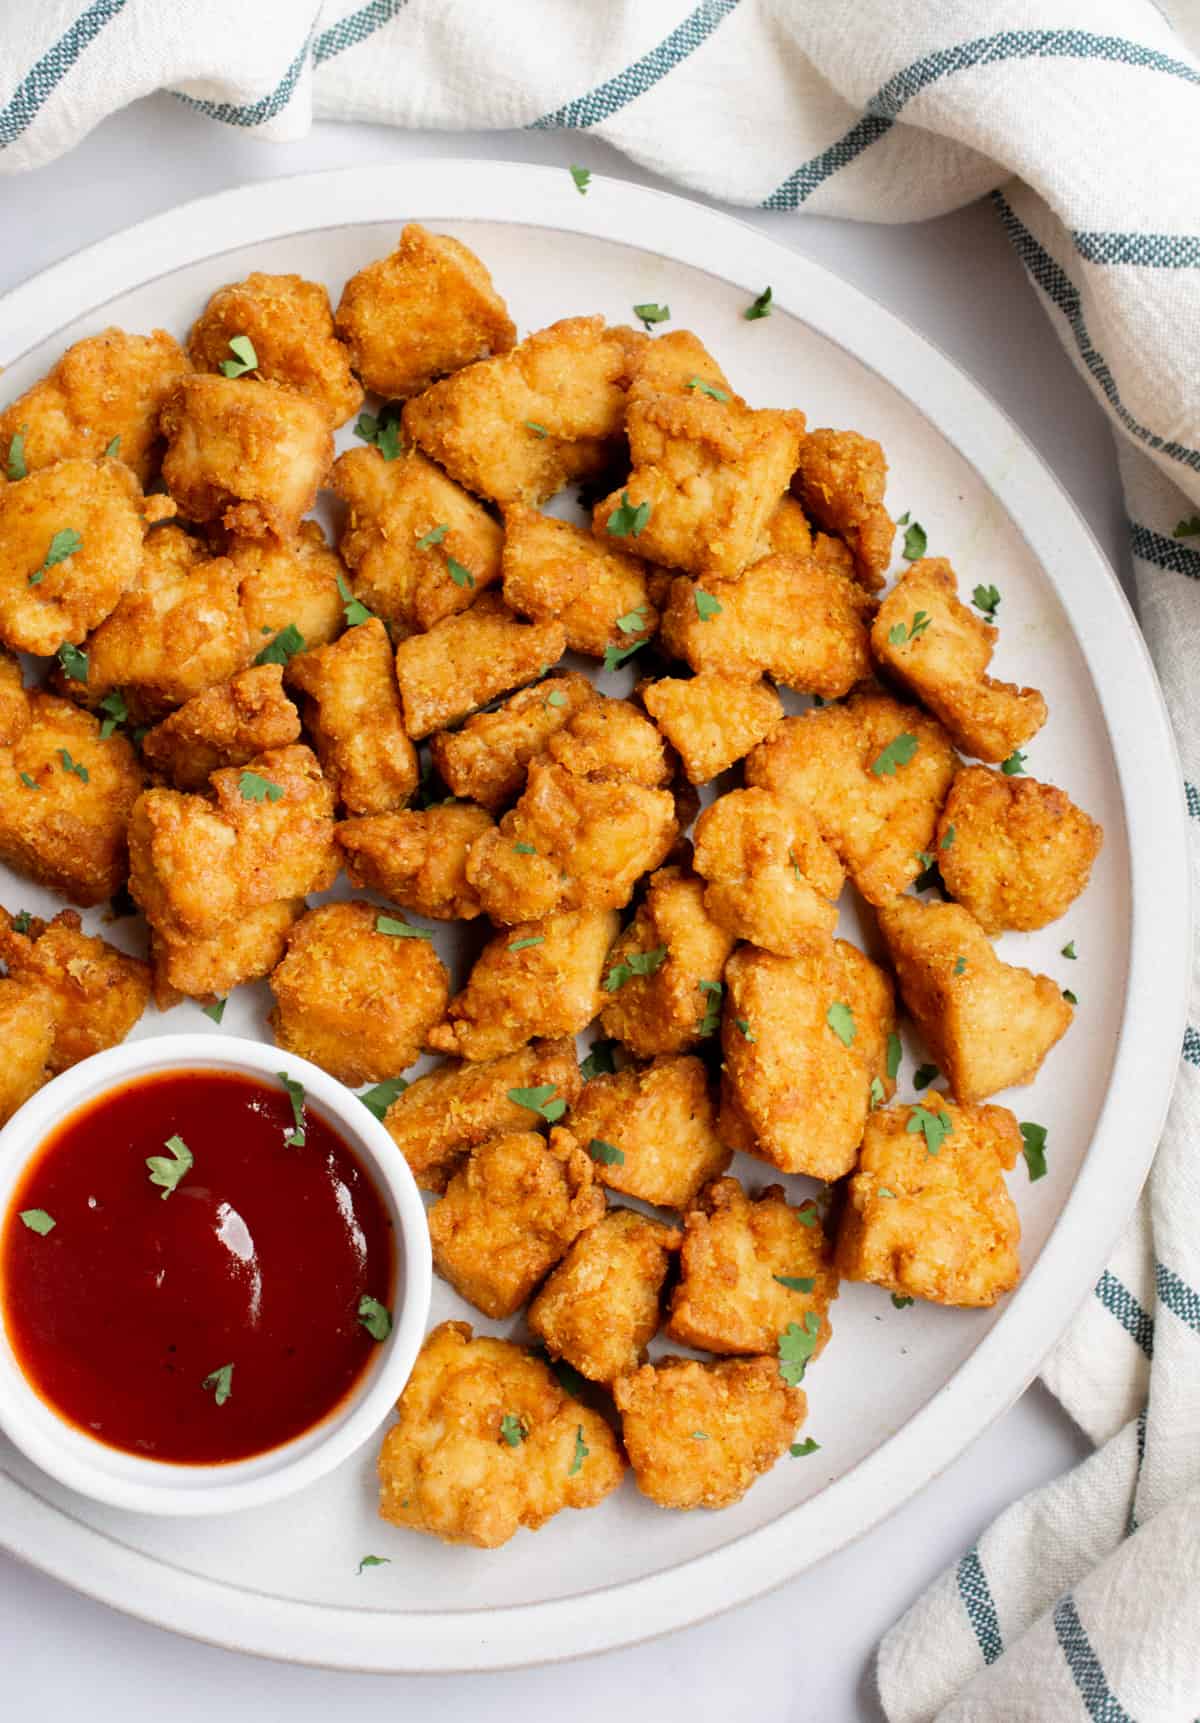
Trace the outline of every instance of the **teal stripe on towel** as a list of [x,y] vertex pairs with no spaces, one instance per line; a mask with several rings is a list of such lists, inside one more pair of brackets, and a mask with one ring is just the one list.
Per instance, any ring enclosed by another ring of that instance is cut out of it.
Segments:
[[1092,1723],[1135,1723],[1111,1691],[1103,1670],[1080,1620],[1072,1598],[1068,1595],[1057,1604],[1053,1618],[1058,1641],[1077,1689]]
[[1003,1653],[1004,1647],[995,1605],[977,1547],[973,1544],[960,1559],[956,1571],[958,1591],[985,1663],[989,1665],[997,1660]]
[[48,98],[96,36],[123,10],[127,0],[96,0],[35,64],[17,86],[10,100],[0,112],[0,149],[8,147],[29,127]]
[[592,90],[533,122],[529,129],[588,128],[598,124],[645,93],[697,49],[738,4],[740,0],[703,0],[692,12],[652,50],[617,75]]

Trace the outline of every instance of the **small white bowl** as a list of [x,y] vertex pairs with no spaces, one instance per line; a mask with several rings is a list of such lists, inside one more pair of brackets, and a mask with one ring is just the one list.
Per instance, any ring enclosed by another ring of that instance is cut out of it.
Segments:
[[424,1207],[405,1159],[385,1129],[352,1091],[310,1062],[267,1044],[231,1036],[218,1041],[209,1034],[182,1034],[145,1039],[89,1058],[52,1081],[21,1107],[0,1133],[0,1220],[8,1214],[16,1186],[48,1138],[68,1116],[110,1090],[138,1078],[175,1071],[223,1070],[275,1081],[280,1070],[304,1085],[306,1103],[341,1134],[368,1172],[392,1222],[396,1265],[392,1328],[352,1390],[319,1424],[292,1440],[259,1455],[230,1463],[185,1465],[160,1462],[107,1446],[62,1418],[32,1388],[17,1363],[5,1324],[0,1320],[0,1427],[33,1462],[65,1485],[96,1500],[143,1513],[180,1516],[224,1513],[268,1502],[305,1487],[337,1466],[378,1431],[408,1378],[425,1333],[431,1297],[431,1253]]

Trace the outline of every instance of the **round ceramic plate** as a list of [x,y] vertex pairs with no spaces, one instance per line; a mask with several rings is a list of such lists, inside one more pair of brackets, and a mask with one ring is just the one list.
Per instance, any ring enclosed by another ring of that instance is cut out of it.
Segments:
[[[945,1466],[1018,1395],[1097,1278],[1142,1184],[1166,1107],[1184,1019],[1188,874],[1176,759],[1160,694],[1137,627],[1110,568],[1054,478],[1000,410],[934,348],[861,293],[734,220],[673,197],[595,176],[583,197],[564,170],[454,161],[281,180],[192,203],[94,247],[16,290],[0,306],[4,399],[27,387],[71,341],[112,324],[184,334],[212,290],[253,270],[301,272],[338,292],[347,275],[392,248],[402,222],[416,218],[463,240],[483,257],[523,332],[582,311],[630,322],[635,301],[669,304],[672,327],[695,329],[751,403],[803,407],[811,425],[853,426],[882,441],[890,461],[889,507],[925,524],[931,552],[951,557],[966,587],[994,582],[1003,595],[995,674],[1045,690],[1051,719],[1029,748],[1029,771],[1064,787],[1105,826],[1106,844],[1089,890],[1064,919],[1038,934],[1003,938],[1002,956],[1053,975],[1081,999],[1076,1025],[1033,1086],[1000,1098],[1049,1129],[1049,1175],[1031,1185],[1021,1164],[1010,1181],[1022,1221],[1025,1280],[992,1312],[895,1307],[877,1288],[847,1284],[834,1310],[835,1338],[806,1383],[817,1454],[782,1461],[733,1509],[672,1515],[640,1498],[631,1480],[594,1512],[570,1513],[492,1553],[450,1547],[382,1525],[375,1513],[373,1446],[302,1496],[226,1519],[170,1523],[101,1508],[54,1485],[8,1447],[0,1448],[0,1541],[69,1584],[160,1624],[231,1647],[307,1662],[378,1671],[481,1670],[603,1650],[691,1623],[773,1586],[861,1533]],[[265,1034],[265,988],[244,988],[231,1000],[222,1031]],[[206,1024],[194,1004],[148,1016],[137,1034]],[[56,906],[19,880],[0,877],[0,902],[49,912]],[[775,295],[769,319],[745,321],[742,309],[769,282]],[[433,1316],[461,1315],[484,1322],[440,1286]],[[923,1050],[907,1044],[901,1095]],[[365,1553],[387,1556],[391,1565],[356,1572]],[[136,941],[134,923],[106,929],[117,940]],[[761,1163],[739,1169],[764,1183]]]

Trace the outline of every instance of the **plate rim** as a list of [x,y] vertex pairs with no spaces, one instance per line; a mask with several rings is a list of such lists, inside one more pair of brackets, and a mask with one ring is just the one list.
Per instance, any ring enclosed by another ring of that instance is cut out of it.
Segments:
[[[1097,1278],[1132,1211],[1151,1161],[1173,1089],[1188,1001],[1190,942],[1179,938],[1179,909],[1190,927],[1187,819],[1174,737],[1148,649],[1115,573],[1072,499],[1030,441],[982,387],[924,335],[842,277],[728,214],[682,196],[596,173],[581,197],[565,168],[458,158],[284,176],[210,194],[126,228],[50,266],[0,299],[8,364],[71,320],[165,274],[239,246],[327,227],[405,220],[503,222],[616,242],[709,273],[755,294],[769,278],[775,303],[868,366],[915,406],[974,469],[1026,539],[1061,603],[1084,658],[1108,732],[1127,831],[1153,826],[1158,841],[1129,845],[1131,931],[1127,988],[1110,1081],[1087,1155],[1037,1261],[991,1330],[916,1415],[834,1483],[766,1525],[652,1575],[561,1598],[471,1611],[358,1609],[286,1599],[177,1568],[85,1523],[8,1475],[0,1475],[0,1546],[74,1588],[146,1621],[222,1647],[304,1664],[380,1673],[480,1672],[561,1660],[631,1645],[698,1622],[770,1590],[860,1536],[947,1467],[1022,1393]],[[1005,471],[989,477],[988,440],[1005,451]]]

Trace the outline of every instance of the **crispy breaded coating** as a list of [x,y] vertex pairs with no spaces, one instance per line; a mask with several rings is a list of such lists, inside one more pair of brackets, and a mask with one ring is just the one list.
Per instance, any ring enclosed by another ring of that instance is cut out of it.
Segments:
[[476,961],[463,990],[450,1002],[446,1021],[431,1030],[426,1040],[430,1049],[481,1062],[512,1051],[534,1038],[576,1035],[599,1013],[603,997],[599,983],[605,957],[620,925],[614,910],[574,910],[504,929],[485,946]]
[[597,695],[588,679],[578,672],[567,672],[518,691],[494,710],[474,714],[459,730],[438,732],[431,742],[432,762],[452,793],[494,810],[516,797],[524,786],[529,762],[544,752],[546,741]]
[[161,425],[168,444],[161,470],[169,493],[185,517],[196,522],[219,521],[232,532],[255,539],[273,535],[285,540],[296,533],[328,472],[333,456],[333,439],[324,407],[284,386],[243,377],[232,379],[217,375],[193,374],[175,386],[162,410]]
[[707,1182],[725,1172],[732,1154],[719,1138],[704,1065],[698,1057],[686,1056],[659,1057],[648,1065],[630,1065],[617,1072],[591,1078],[568,1116],[569,1128],[596,1160],[597,1177],[608,1187],[657,1206],[685,1208]]
[[396,668],[407,729],[411,738],[420,739],[461,719],[499,695],[530,682],[557,663],[565,647],[565,632],[560,623],[529,624],[519,621],[496,594],[485,594],[469,611],[444,618],[425,632],[402,641],[396,650]]
[[785,492],[768,518],[766,526],[767,543],[772,552],[809,558],[814,552],[814,537],[810,523],[801,505],[789,492]]
[[534,1131],[518,1131],[495,1137],[473,1150],[464,1167],[451,1176],[444,1195],[427,1214],[435,1269],[463,1297],[493,1319],[514,1315],[579,1234],[596,1223],[605,1211],[605,1194],[594,1182],[592,1163],[568,1130],[554,1128],[547,1138]]
[[515,341],[515,328],[484,264],[466,245],[446,235],[434,234],[417,223],[405,225],[395,252],[364,267],[346,282],[336,313],[337,334],[348,348],[353,366],[368,388],[388,398],[406,398],[426,388],[436,379],[480,359],[510,351]]
[[883,502],[888,468],[881,445],[857,432],[819,428],[808,433],[801,444],[792,488],[813,521],[839,535],[851,549],[858,578],[870,592],[885,585],[885,572],[891,559],[895,526]]
[[178,790],[203,791],[212,772],[222,767],[243,765],[258,754],[299,740],[300,715],[283,690],[283,666],[270,663],[242,669],[229,680],[195,695],[142,737],[142,754],[153,770],[162,774]]
[[740,938],[784,957],[797,955],[814,942],[824,947],[838,919],[836,901],[845,879],[842,867],[833,849],[822,838],[813,815],[801,804],[788,801],[770,791],[756,788],[732,791],[711,803],[696,821],[694,867],[706,882],[703,901],[708,915],[733,938]]
[[256,652],[273,637],[290,626],[297,628],[307,649],[327,644],[342,631],[344,603],[338,588],[338,575],[345,575],[340,557],[329,547],[318,521],[304,520],[295,536],[285,541],[230,536],[226,553],[239,574],[241,605],[248,632]]
[[[693,669],[755,679],[764,673],[781,684],[828,699],[839,698],[871,672],[867,627],[875,604],[857,583],[837,567],[817,559],[771,554],[753,563],[737,580],[708,579],[702,586],[681,578],[675,580],[662,622],[662,638],[668,650],[687,661]],[[720,606],[715,614],[700,615],[710,601]]]
[[824,949],[815,944],[789,959],[747,946],[739,947],[726,964],[722,1043],[724,1056],[720,1129],[726,1140],[788,1173],[805,1173],[830,1182],[852,1169],[871,1101],[871,1080],[879,1079],[885,1095],[891,1092],[879,1056],[895,1023],[889,982],[872,964],[874,986],[866,986],[864,968],[870,962],[843,942],[829,941]]
[[478,898],[466,879],[465,864],[471,845],[494,825],[490,813],[470,802],[447,802],[427,809],[378,814],[341,822],[334,833],[350,883],[378,891],[406,909],[437,920],[469,920],[482,913]]
[[573,1104],[583,1088],[572,1039],[534,1040],[506,1056],[478,1063],[446,1063],[414,1080],[390,1105],[383,1122],[403,1154],[421,1188],[441,1193],[472,1149],[494,1137],[533,1128],[541,1115],[511,1098],[514,1092],[551,1089],[551,1097]]
[[1047,717],[1047,705],[1040,691],[994,680],[986,674],[999,632],[958,600],[955,571],[945,558],[925,558],[912,564],[882,604],[871,631],[871,645],[877,661],[938,717],[956,746],[965,753],[990,762],[1002,762],[1040,730]]
[[267,977],[283,958],[289,930],[306,908],[302,896],[268,902],[221,926],[215,933],[202,937],[177,933],[173,928],[151,927],[151,954],[154,972],[154,998],[159,1010],[165,1010],[186,996],[206,1003],[225,997],[237,986]]
[[609,993],[600,1018],[606,1035],[617,1038],[639,1058],[684,1051],[715,1030],[719,1018],[721,977],[734,941],[708,914],[703,903],[703,883],[677,867],[664,867],[651,876],[644,900],[608,955],[605,975],[622,983]]
[[330,487],[348,504],[339,549],[355,575],[356,596],[403,634],[428,629],[446,617],[469,608],[483,590],[500,580],[503,529],[479,502],[415,449],[389,461],[375,447],[358,447],[343,453],[334,464]]
[[336,878],[337,864],[333,840],[333,795],[311,750],[298,744],[254,757],[244,768],[223,768],[211,776],[212,798],[152,788],[138,799],[129,823],[130,891],[156,931],[204,937],[266,903],[328,889]]
[[303,714],[326,776],[341,806],[351,815],[371,815],[401,808],[418,784],[419,768],[416,751],[404,728],[391,645],[383,622],[375,617],[348,629],[332,644],[293,656],[287,667],[287,681],[305,695]]
[[601,697],[580,706],[563,727],[548,738],[545,749],[548,759],[566,768],[574,776],[595,782],[634,783],[650,790],[670,784],[673,774],[661,739],[654,725],[630,701]]
[[26,933],[19,932],[10,917],[0,913],[0,958],[9,977],[23,987],[45,994],[52,1003],[53,1037],[45,1062],[49,1076],[64,1071],[83,1059],[120,1043],[142,1015],[150,998],[151,973],[149,964],[126,954],[99,937],[86,935],[76,910],[62,910],[49,922],[34,918]]
[[269,978],[275,1001],[270,1020],[277,1045],[309,1059],[351,1087],[395,1076],[419,1058],[427,1031],[442,1019],[449,995],[449,974],[426,937],[395,937],[385,931],[386,925],[406,924],[401,916],[383,916],[375,904],[360,901],[329,903],[308,911],[294,924],[287,937],[287,954]]
[[238,361],[229,344],[238,335],[250,339],[257,362],[256,373],[262,379],[286,385],[323,407],[333,427],[345,423],[363,403],[363,390],[351,372],[348,351],[334,336],[332,309],[326,287],[294,274],[266,274],[254,271],[243,280],[217,290],[190,331],[188,349],[193,365],[201,372],[219,372],[224,361]]
[[639,1367],[660,1324],[660,1295],[674,1251],[680,1246],[681,1233],[628,1208],[612,1209],[578,1238],[531,1302],[527,1315],[529,1330],[544,1342],[552,1356],[564,1359],[587,1378],[604,1384]]
[[14,459],[13,437],[19,437],[22,463],[29,473],[65,460],[99,458],[117,442],[113,455],[131,468],[144,486],[156,475],[161,452],[158,413],[173,385],[191,369],[182,348],[161,329],[146,337],[111,328],[71,345],[49,372],[0,414],[0,449],[4,450],[6,464]]
[[899,897],[879,909],[879,925],[886,941],[904,1003],[920,1028],[932,1059],[945,1074],[955,1098],[962,1103],[978,1102],[1004,1088],[1033,1082],[1047,1053],[1068,1029],[1075,1013],[1052,978],[1002,962],[973,916],[958,904],[924,903],[913,897]]
[[659,615],[648,595],[645,565],[616,548],[616,540],[605,546],[584,529],[517,503],[504,509],[505,532],[502,564],[505,601],[517,612],[538,621],[561,620],[566,630],[567,649],[602,659],[608,646],[626,647],[655,633]]
[[[837,1242],[837,1269],[845,1279],[875,1283],[896,1295],[959,1306],[989,1306],[1018,1283],[1020,1223],[1003,1175],[1014,1166],[1022,1144],[1014,1114],[1000,1106],[960,1106],[931,1089],[916,1106],[894,1106],[874,1112],[868,1122],[858,1169],[849,1182]],[[949,1125],[934,1155],[919,1121],[927,1115]]]
[[807,1411],[804,1392],[783,1382],[775,1357],[734,1358],[705,1363],[668,1355],[614,1382],[612,1392],[622,1419],[622,1437],[640,1491],[660,1506],[681,1509],[725,1507],[741,1499],[756,1478],[768,1471],[793,1441]]
[[55,1033],[55,1008],[49,993],[0,976],[0,1042],[5,1052],[0,1064],[0,1125],[4,1124],[50,1077],[48,1063]]
[[1025,776],[1007,776],[980,766],[969,766],[957,772],[938,825],[937,862],[948,892],[970,912],[989,936],[1008,930],[1033,931],[1061,917],[1085,888],[1103,840],[1103,830],[1060,789]]
[[721,1354],[770,1353],[790,1322],[805,1325],[811,1312],[821,1324],[812,1357],[817,1358],[831,1335],[828,1307],[839,1291],[831,1244],[827,1241],[815,1206],[810,1200],[792,1208],[781,1185],[770,1185],[752,1200],[735,1178],[725,1177],[708,1185],[685,1216],[679,1283],[674,1291],[666,1333],[678,1343]]
[[679,755],[688,780],[695,785],[705,783],[740,760],[769,733],[783,716],[783,706],[769,684],[710,669],[688,679],[669,678],[647,684],[640,692],[646,708],[668,742]]
[[481,1336],[473,1340],[470,1324],[448,1321],[435,1328],[426,1339],[397,1406],[398,1422],[385,1434],[378,1462],[381,1516],[393,1524],[433,1535],[446,1542],[488,1549],[503,1545],[521,1526],[535,1531],[562,1509],[593,1507],[620,1484],[625,1465],[617,1440],[600,1414],[569,1397],[543,1362],[511,1341]]
[[502,504],[523,502],[535,507],[571,480],[602,472],[624,425],[627,386],[647,337],[625,326],[607,326],[600,315],[568,318],[530,335],[510,352],[458,371],[406,403],[403,430],[419,447],[469,490]]
[[916,707],[905,705],[874,689],[864,689],[843,703],[787,718],[747,757],[745,782],[799,802],[812,812],[825,839],[837,852],[857,889],[873,904],[882,904],[912,881],[923,868],[921,854],[932,849],[937,818],[958,762],[942,727]]

